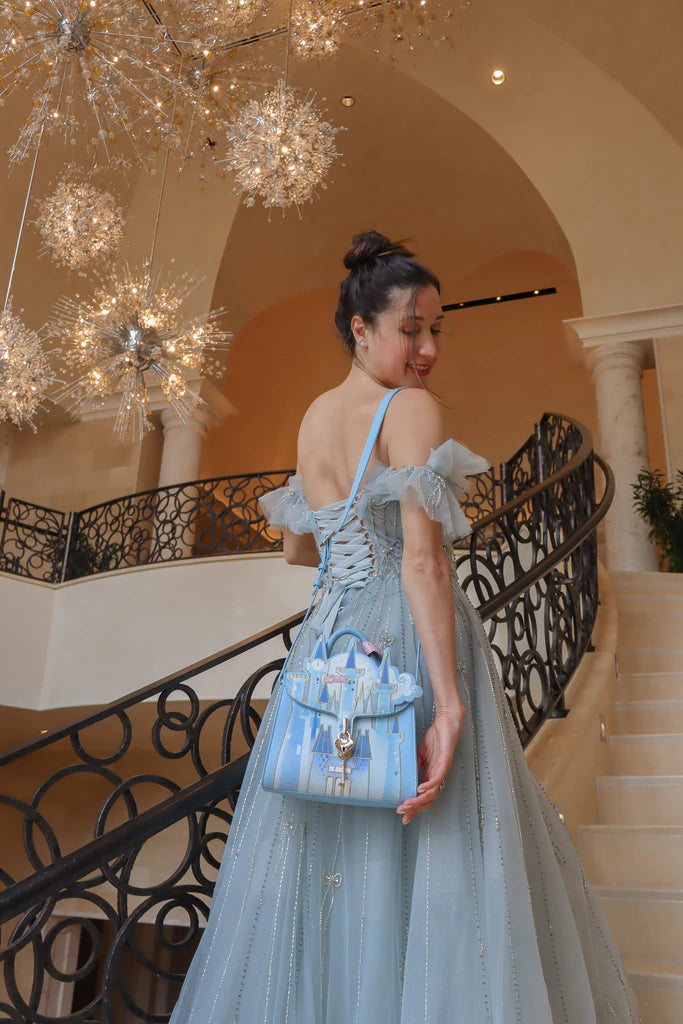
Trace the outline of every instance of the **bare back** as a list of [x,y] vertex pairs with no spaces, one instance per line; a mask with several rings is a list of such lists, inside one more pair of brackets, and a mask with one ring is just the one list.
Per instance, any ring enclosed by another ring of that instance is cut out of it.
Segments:
[[[319,396],[308,409],[301,423],[298,441],[298,471],[303,479],[304,489],[309,506],[315,509],[343,500],[348,497],[366,439],[376,411],[387,390],[371,380],[356,382],[347,379],[339,386]],[[407,419],[413,421],[417,407],[436,406],[434,399],[421,389],[408,389],[408,393],[402,391],[391,401],[374,450],[374,456],[383,463],[390,464],[401,440],[402,427]],[[435,437],[432,423],[425,422],[427,428],[423,442],[417,437],[409,447],[426,455]],[[401,464],[400,456],[393,464]]]

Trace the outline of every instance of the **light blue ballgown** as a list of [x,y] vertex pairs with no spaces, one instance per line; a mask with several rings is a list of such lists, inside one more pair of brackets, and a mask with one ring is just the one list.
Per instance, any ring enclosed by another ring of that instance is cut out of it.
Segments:
[[[567,831],[525,759],[481,620],[460,587],[453,568],[458,685],[468,711],[445,787],[433,806],[404,826],[394,810],[316,802],[264,791],[260,781],[275,698],[270,699],[248,766],[216,886],[211,915],[171,1019],[173,1024],[636,1024],[641,1019],[618,954]],[[415,665],[416,636],[400,575],[402,548],[400,500],[416,501],[443,526],[445,550],[452,560],[450,541],[472,531],[456,499],[468,486],[467,476],[486,470],[488,463],[451,439],[434,451],[424,467],[395,468],[373,461],[347,521],[332,542],[327,578],[304,632],[308,637],[345,626],[355,626],[381,647],[390,646],[394,665]],[[260,500],[272,525],[322,538],[343,514],[343,500],[314,511],[308,507],[299,477]],[[422,668],[423,697],[416,701],[418,739],[433,717],[431,680]],[[301,667],[303,634],[293,648],[290,668]]]

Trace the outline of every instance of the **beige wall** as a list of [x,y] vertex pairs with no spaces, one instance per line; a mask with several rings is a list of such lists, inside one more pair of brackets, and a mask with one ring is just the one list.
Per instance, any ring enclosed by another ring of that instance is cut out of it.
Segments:
[[9,469],[6,480],[6,491],[9,496],[64,511],[77,511],[98,503],[157,486],[163,433],[158,425],[146,435],[142,443],[121,442],[113,432],[113,419],[101,419],[84,422],[68,422],[52,419],[36,434],[26,430],[15,431]]
[[[266,553],[191,560],[113,572],[54,586],[0,572],[0,650],[4,651],[0,683],[0,704],[19,708],[48,709],[111,701],[221,650],[284,619],[307,606],[315,570],[286,564],[282,555]],[[260,648],[202,675],[197,689],[202,699],[232,696],[250,673],[270,658],[282,656],[282,641],[277,639],[267,650]],[[12,743],[2,731],[8,726],[0,722],[0,749]]]
[[[455,278],[441,296],[445,303],[555,286],[557,295],[449,312],[441,356],[429,385],[445,402],[448,433],[495,463],[510,456],[533,429],[533,422],[546,410],[570,414],[595,429],[594,391],[588,372],[573,364],[560,321],[582,313],[576,280],[561,261],[537,252],[517,252],[502,256],[471,273]],[[348,358],[332,326],[338,294],[336,287],[298,295],[270,307],[250,321],[234,342],[223,387],[239,413],[207,434],[201,468],[203,476],[295,466],[298,425],[307,406],[320,391],[339,383],[348,370]],[[448,265],[433,268],[444,278],[450,277]]]
[[656,340],[654,345],[658,388],[662,411],[661,421],[663,433],[666,440],[666,466],[662,467],[665,473],[672,481],[676,479],[677,473],[683,471],[683,336],[668,338],[661,338]]

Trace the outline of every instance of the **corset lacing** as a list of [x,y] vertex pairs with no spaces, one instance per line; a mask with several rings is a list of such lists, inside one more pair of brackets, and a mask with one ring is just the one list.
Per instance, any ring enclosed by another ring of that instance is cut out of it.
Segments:
[[[355,512],[351,512],[347,520],[334,534],[330,542],[330,550],[327,568],[326,590],[310,618],[308,623],[319,632],[330,635],[345,593],[350,588],[360,588],[376,574],[375,551],[368,534]],[[333,507],[316,510],[314,514],[323,539],[334,529],[341,512],[340,508]]]

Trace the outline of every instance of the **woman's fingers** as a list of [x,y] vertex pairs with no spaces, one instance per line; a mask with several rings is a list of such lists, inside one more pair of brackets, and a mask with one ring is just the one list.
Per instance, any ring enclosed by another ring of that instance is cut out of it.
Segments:
[[417,814],[431,806],[438,797],[441,785],[450,771],[455,747],[459,737],[462,721],[457,722],[455,728],[451,716],[445,716],[435,720],[425,733],[417,751],[418,776],[423,775],[418,787],[416,796],[405,800],[397,809],[397,813],[403,815],[403,824],[407,823]]
[[404,801],[397,809],[397,813],[404,814],[403,823],[405,824],[409,821],[418,813],[430,807],[438,797],[441,784],[445,779],[448,773],[447,765],[445,769],[439,772],[431,779],[420,784],[417,795]]

